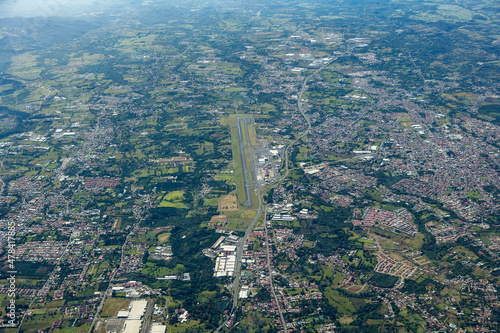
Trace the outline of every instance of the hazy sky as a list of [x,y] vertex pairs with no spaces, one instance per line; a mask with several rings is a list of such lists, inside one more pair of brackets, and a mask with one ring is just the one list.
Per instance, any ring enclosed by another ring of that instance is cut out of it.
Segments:
[[[88,15],[92,13],[102,13],[111,14],[119,12],[123,9],[128,9],[139,6],[181,6],[187,8],[202,8],[208,5],[222,8],[227,7],[233,7],[239,5],[243,5],[249,0],[0,0],[0,18],[13,17],[38,17],[59,16],[66,17],[71,16],[75,17]],[[267,0],[271,2],[277,0]]]
[[19,16],[26,17],[49,16],[76,16],[88,14],[90,12],[97,12],[102,10],[110,5],[117,4],[120,0],[100,0],[102,1],[94,0],[0,0],[0,17],[14,17]]

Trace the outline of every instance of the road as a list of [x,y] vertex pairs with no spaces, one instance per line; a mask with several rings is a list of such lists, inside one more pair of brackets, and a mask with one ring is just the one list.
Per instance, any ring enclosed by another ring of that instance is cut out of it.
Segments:
[[[98,134],[100,130],[100,124],[102,116],[98,116],[96,124],[92,132],[89,136],[84,142],[83,147],[75,151],[73,155],[75,159],[79,156],[89,155],[88,150],[95,138]],[[53,269],[50,273],[41,290],[44,290],[45,288],[49,288],[52,280],[51,278],[56,274],[61,260],[67,252],[72,241],[73,236],[70,237],[62,255],[58,259],[56,264]],[[75,177],[71,178],[68,185],[66,189],[61,192],[59,192],[58,197],[62,197],[65,192],[69,191],[69,188],[77,185],[79,175],[85,170],[86,166],[85,164],[82,164]],[[17,331],[18,333],[21,332],[22,325],[28,311],[25,311],[20,319],[19,324]],[[3,162],[9,151],[10,145],[5,154],[0,162],[0,170],[4,169],[3,168]],[[28,308],[32,307],[35,301],[39,299],[37,296],[34,296],[29,305]],[[65,212],[68,213],[69,211],[68,203],[67,202]],[[56,177],[60,176],[60,169],[59,167]],[[72,231],[76,231],[78,227],[74,226]],[[25,203],[25,196],[21,196],[24,203]]]
[[290,149],[300,140],[307,135],[308,135],[311,129],[311,122],[309,118],[306,114],[303,108],[302,103],[302,99],[303,95],[307,88],[307,82],[316,74],[327,67],[333,62],[339,58],[351,52],[352,51],[348,50],[337,56],[338,57],[333,58],[322,66],[317,69],[307,76],[304,80],[300,91],[297,98],[297,103],[298,109],[301,114],[305,120],[307,124],[307,129],[302,133],[292,142],[285,148],[284,156],[285,162],[285,173],[273,186],[280,183],[288,177],[289,171],[289,159]]
[[270,286],[271,292],[275,300],[282,324],[285,332],[287,332],[286,326],[286,322],[283,315],[282,309],[276,294],[273,282],[273,276],[271,268],[270,247],[269,245],[270,241],[270,239],[267,227],[267,204],[264,211],[264,224],[266,240],[266,254],[267,262],[266,266],[269,273],[270,282]]
[[121,248],[121,258],[120,265],[114,269],[110,277],[108,285],[106,291],[104,291],[104,294],[95,313],[91,326],[89,329],[88,333],[91,333],[98,319],[98,316],[102,309],[104,304],[107,297],[108,292],[111,291],[112,283],[117,273],[124,264],[124,252],[129,240],[130,235],[135,233],[136,227],[137,229],[147,214],[143,214],[148,211],[151,207],[150,205],[145,208],[141,217],[137,220],[132,229],[127,235],[125,240]]
[[[285,172],[274,183],[263,189],[257,187],[258,195],[258,210],[253,220],[246,230],[244,235],[241,239],[237,248],[235,274],[235,278],[233,284],[233,299],[231,311],[223,322],[214,332],[220,332],[234,315],[234,312],[237,306],[239,287],[241,272],[241,264],[243,248],[246,241],[253,230],[258,219],[265,209],[262,206],[262,197],[267,191],[281,183],[288,177],[290,171],[289,166],[289,158],[290,150],[295,144],[309,133],[311,129],[311,123],[304,110],[301,102],[303,95],[307,88],[307,82],[316,74],[328,66],[334,61],[352,51],[348,50],[334,58],[319,68],[314,71],[304,79],[298,98],[297,106],[299,111],[307,123],[307,129],[285,148],[284,154],[285,166]],[[242,159],[244,175],[245,179],[249,177],[246,164],[243,160],[244,156],[243,140],[243,136],[240,122],[240,118],[236,118],[240,145],[240,152]],[[277,302],[281,320],[284,327],[284,331],[288,332],[285,321],[278,302]],[[247,139],[249,146],[250,144],[249,139]],[[273,292],[276,301],[276,296]]]
[[[54,265],[54,269],[52,270],[43,286],[40,290],[43,290],[50,287],[55,274],[57,274],[57,266],[58,268],[61,261],[61,260],[66,254],[69,248],[72,243],[72,236],[70,236],[70,238],[62,254],[57,261],[56,265]],[[21,328],[25,318],[28,311],[25,311],[23,315],[21,317],[17,331],[17,333],[21,333]],[[28,309],[32,308],[33,305],[35,301],[39,299],[39,297],[35,296],[34,296],[30,303],[28,307]]]
[[229,321],[232,317],[237,306],[238,295],[239,291],[240,278],[241,274],[241,263],[244,245],[255,226],[255,225],[263,210],[262,203],[262,195],[258,196],[259,203],[259,207],[256,214],[251,223],[247,228],[244,236],[240,240],[239,244],[237,248],[236,256],[235,277],[233,283],[233,299],[231,311],[230,311],[228,316],[218,328],[213,332],[219,332]]
[[143,319],[143,324],[141,329],[141,333],[147,333],[149,332],[149,328],[151,324],[152,319],[152,315],[154,308],[154,300],[148,300],[147,308],[146,309]]

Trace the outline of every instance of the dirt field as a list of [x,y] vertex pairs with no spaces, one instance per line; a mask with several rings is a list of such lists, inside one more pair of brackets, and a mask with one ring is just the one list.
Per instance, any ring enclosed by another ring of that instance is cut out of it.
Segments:
[[353,293],[358,293],[360,292],[365,288],[366,284],[361,286],[359,285],[352,285],[345,288],[347,290],[348,290]]
[[237,198],[235,194],[231,193],[221,198],[220,203],[220,211],[234,211],[238,210]]

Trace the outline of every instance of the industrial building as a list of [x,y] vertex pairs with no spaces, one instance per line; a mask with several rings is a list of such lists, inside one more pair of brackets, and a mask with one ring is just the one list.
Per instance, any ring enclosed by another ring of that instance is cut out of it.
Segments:
[[122,333],[139,333],[141,329],[144,314],[146,310],[148,302],[147,300],[136,300],[132,301],[128,311],[126,310],[119,311],[117,317],[122,318],[126,318],[123,328]]
[[166,325],[162,325],[154,323],[151,328],[150,333],[165,333],[167,328],[167,326]]

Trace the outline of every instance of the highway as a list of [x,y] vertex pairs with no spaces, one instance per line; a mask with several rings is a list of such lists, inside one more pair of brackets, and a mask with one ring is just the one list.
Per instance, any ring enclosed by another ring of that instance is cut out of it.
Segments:
[[149,331],[149,329],[152,323],[152,316],[154,308],[154,300],[148,300],[147,307],[145,313],[143,317],[143,322],[141,330],[141,333],[148,333]]
[[[289,166],[289,158],[290,150],[295,144],[309,133],[311,129],[311,123],[304,110],[302,104],[302,97],[307,88],[307,82],[316,74],[328,66],[334,61],[352,51],[348,50],[332,59],[322,66],[314,71],[304,79],[298,98],[297,105],[299,111],[307,123],[307,129],[297,137],[294,141],[287,145],[284,152],[285,167],[285,172],[272,184],[265,188],[255,188],[258,192],[258,210],[253,220],[246,230],[244,235],[241,239],[237,248],[235,272],[235,277],[233,283],[233,300],[231,310],[226,318],[218,328],[213,332],[220,332],[234,315],[234,312],[237,306],[238,297],[241,272],[241,263],[244,244],[253,230],[258,219],[265,209],[262,203],[262,197],[267,191],[281,183],[288,177],[290,171]],[[243,135],[240,122],[240,118],[236,118],[240,145],[240,153],[242,157],[244,179],[248,180],[248,170],[244,158]],[[288,332],[281,308],[278,302],[278,309],[280,313],[280,320],[282,321],[284,332]],[[276,301],[278,300],[274,292],[274,288],[271,288]],[[248,186],[247,197],[248,202],[250,190]],[[253,158],[251,149],[249,150],[251,158]],[[248,146],[250,144],[249,138],[247,139]],[[255,165],[251,164],[255,167],[252,169],[256,170]],[[245,127],[249,124],[245,122]],[[245,183],[245,189],[247,189],[246,182]],[[250,118],[241,118],[245,120]],[[248,129],[247,131],[246,135],[248,135]]]
[[259,203],[259,207],[256,214],[251,223],[246,230],[245,235],[241,238],[237,248],[236,259],[235,273],[235,277],[233,283],[233,298],[232,307],[230,312],[227,318],[223,322],[214,332],[218,332],[224,327],[234,314],[237,304],[239,289],[240,280],[241,272],[241,263],[244,245],[249,236],[252,232],[258,219],[263,211],[262,202],[262,197],[260,194],[258,197]]
[[297,106],[299,111],[307,123],[307,129],[302,133],[292,142],[285,148],[284,158],[285,160],[285,172],[283,176],[279,180],[275,182],[272,186],[273,187],[281,182],[288,177],[289,171],[289,159],[290,149],[300,140],[307,135],[308,135],[311,129],[311,122],[309,118],[306,114],[303,108],[302,103],[302,98],[304,93],[307,88],[307,82],[316,74],[320,71],[324,69],[337,59],[351,52],[352,51],[348,50],[337,56],[338,57],[333,58],[322,66],[317,69],[307,76],[303,81],[302,86],[297,98]]

